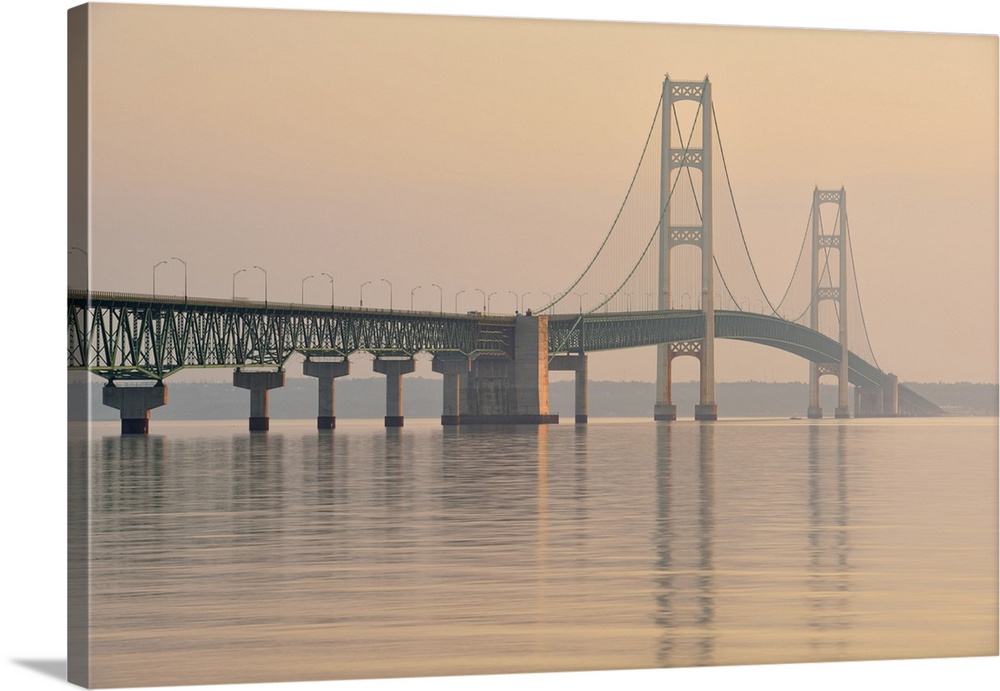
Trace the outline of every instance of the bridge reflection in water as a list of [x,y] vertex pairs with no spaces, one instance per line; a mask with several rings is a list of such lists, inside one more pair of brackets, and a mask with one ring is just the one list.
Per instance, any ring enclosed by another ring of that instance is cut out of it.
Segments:
[[[831,421],[605,422],[590,425],[441,427],[427,422],[388,432],[374,422],[350,421],[335,435],[318,435],[302,421],[264,435],[249,435],[223,423],[164,422],[165,435],[119,436],[111,423],[99,423],[97,437],[71,441],[71,472],[93,460],[90,580],[95,684],[132,686],[141,678],[160,685],[339,676],[492,673],[986,654],[995,642],[995,526],[981,522],[995,510],[995,420],[946,419],[929,423],[900,420]],[[963,464],[941,469],[939,454],[948,449],[963,455]]]

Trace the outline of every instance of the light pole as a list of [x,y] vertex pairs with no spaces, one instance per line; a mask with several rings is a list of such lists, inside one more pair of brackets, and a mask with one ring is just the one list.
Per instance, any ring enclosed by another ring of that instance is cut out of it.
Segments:
[[331,286],[331,307],[335,306],[335,294],[334,292],[335,288],[334,283],[334,279],[329,273],[323,272],[320,274],[329,278]]
[[301,304],[304,305],[304,286],[306,281],[314,277],[313,275],[308,275],[310,276],[304,277],[301,281]]
[[366,281],[360,285],[360,292],[359,305],[362,309],[363,307],[363,290],[365,286],[371,283],[370,279],[369,281]]
[[410,303],[410,310],[413,311],[414,309],[414,295],[416,290],[422,288],[422,285],[418,285],[411,289],[411,293],[410,294],[411,298]]
[[438,288],[439,292],[439,312],[443,315],[443,289],[437,283],[432,283],[431,286]]
[[526,310],[524,300],[525,297],[531,294],[530,291],[528,291],[521,295],[521,310],[523,314]]
[[243,268],[233,273],[232,278],[232,290],[233,288],[232,297],[233,301],[235,301],[235,281],[238,274],[247,271]]
[[171,257],[171,259],[177,260],[183,265],[184,271],[184,293],[185,303],[187,300],[188,295],[187,278],[187,264],[184,260],[177,257]]
[[646,309],[647,311],[651,309],[651,305],[652,297],[653,293],[647,292],[646,295]]
[[467,291],[463,290],[465,289],[458,291],[455,296],[455,312],[457,313],[459,312],[458,307],[458,296]]
[[554,300],[552,294],[544,291],[541,293],[545,295],[548,297],[548,304],[550,313],[551,313]]
[[630,303],[631,293],[627,292],[625,293],[626,301],[626,311],[629,312],[631,311]]
[[608,311],[609,295],[604,293],[600,293],[604,306],[604,310],[607,314]]
[[264,300],[266,306],[268,302],[268,274],[265,268],[255,265],[252,267],[262,271],[264,275]]
[[519,309],[518,294],[513,291],[507,291],[515,297],[515,313],[519,313]]
[[389,287],[389,309],[391,312],[393,308],[392,297],[392,284],[386,278],[380,278],[381,281],[386,283]]
[[486,310],[485,311],[487,314],[489,311],[489,307],[492,297],[498,293],[494,292],[491,292],[487,298]]
[[481,293],[483,297],[483,310],[485,313],[486,309],[486,294],[484,290],[480,289],[474,289],[477,291]]
[[574,292],[574,295],[578,296],[579,300],[579,312],[582,313],[582,298],[587,295],[587,292],[581,293],[583,294]]
[[163,264],[167,263],[167,260],[163,260],[154,265],[152,269],[152,294],[155,298],[156,292],[156,271],[157,267]]

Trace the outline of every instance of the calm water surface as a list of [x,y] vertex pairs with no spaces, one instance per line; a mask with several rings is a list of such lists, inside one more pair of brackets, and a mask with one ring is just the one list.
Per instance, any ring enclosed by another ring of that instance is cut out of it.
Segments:
[[436,421],[408,420],[404,429],[386,430],[379,421],[339,421],[335,432],[317,433],[312,423],[273,420],[268,434],[249,434],[245,422],[153,422],[149,438],[120,438],[117,423],[95,424],[92,439],[71,444],[71,461],[92,464],[92,673],[95,687],[634,668],[890,658],[986,655],[997,654],[997,419],[937,420],[729,420],[713,423],[594,420],[588,425],[442,428]]

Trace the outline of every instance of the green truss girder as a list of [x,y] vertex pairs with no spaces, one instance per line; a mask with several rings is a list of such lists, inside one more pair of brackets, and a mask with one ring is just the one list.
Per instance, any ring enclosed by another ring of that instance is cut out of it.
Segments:
[[[700,312],[675,310],[667,312],[591,313],[580,319],[578,315],[551,318],[549,325],[549,352],[584,352],[645,346],[704,338],[704,314]],[[839,342],[807,327],[775,317],[739,311],[715,311],[715,337],[752,342],[780,349],[816,363],[840,363],[841,352]],[[851,351],[848,356],[848,381],[856,386],[882,386],[886,376],[881,370]],[[907,387],[899,385],[899,398],[901,403],[923,414],[941,414],[941,409],[935,404]]]
[[[294,352],[317,356],[347,356],[360,350],[380,356],[411,356],[422,351],[436,354],[513,356],[515,318],[492,315],[466,315],[338,308],[223,300],[162,298],[129,294],[68,292],[68,368],[92,371],[109,379],[135,378],[160,380],[183,368],[282,366]],[[694,340],[704,337],[704,314],[698,311],[678,310],[663,312],[591,313],[583,315],[554,315],[549,320],[549,353],[598,351]],[[774,317],[738,311],[715,311],[716,337],[754,342],[787,351],[816,363],[838,363],[841,348],[835,340],[801,325]],[[849,352],[849,382],[859,386],[881,386],[886,374],[855,354]],[[941,408],[901,384],[899,388],[900,401],[912,409],[939,415]]]
[[123,294],[70,292],[68,298],[68,368],[89,370],[110,379],[132,378],[161,379],[185,367],[281,366],[295,352],[314,355],[345,356],[361,350],[381,356],[411,356],[422,351],[437,353],[512,355],[514,318],[333,308],[196,299],[182,300]]

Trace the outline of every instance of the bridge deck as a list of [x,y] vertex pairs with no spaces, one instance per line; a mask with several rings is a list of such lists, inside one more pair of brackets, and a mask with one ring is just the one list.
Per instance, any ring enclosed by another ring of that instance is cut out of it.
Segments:
[[[130,294],[70,291],[68,295],[68,368],[85,369],[109,378],[162,379],[183,368],[281,366],[296,351],[310,356],[345,357],[362,350],[383,357],[410,357],[419,352],[475,357],[483,355],[513,355],[515,315],[431,312]],[[694,340],[704,337],[704,314],[693,309],[615,313],[558,314],[549,316],[549,353],[598,351]],[[771,316],[735,311],[716,311],[716,337],[752,342],[784,350],[815,363],[839,363],[840,347],[836,341],[807,327]],[[859,386],[881,386],[886,374],[852,352],[849,356],[849,382]],[[934,404],[903,386],[900,393],[915,407],[940,410]]]

